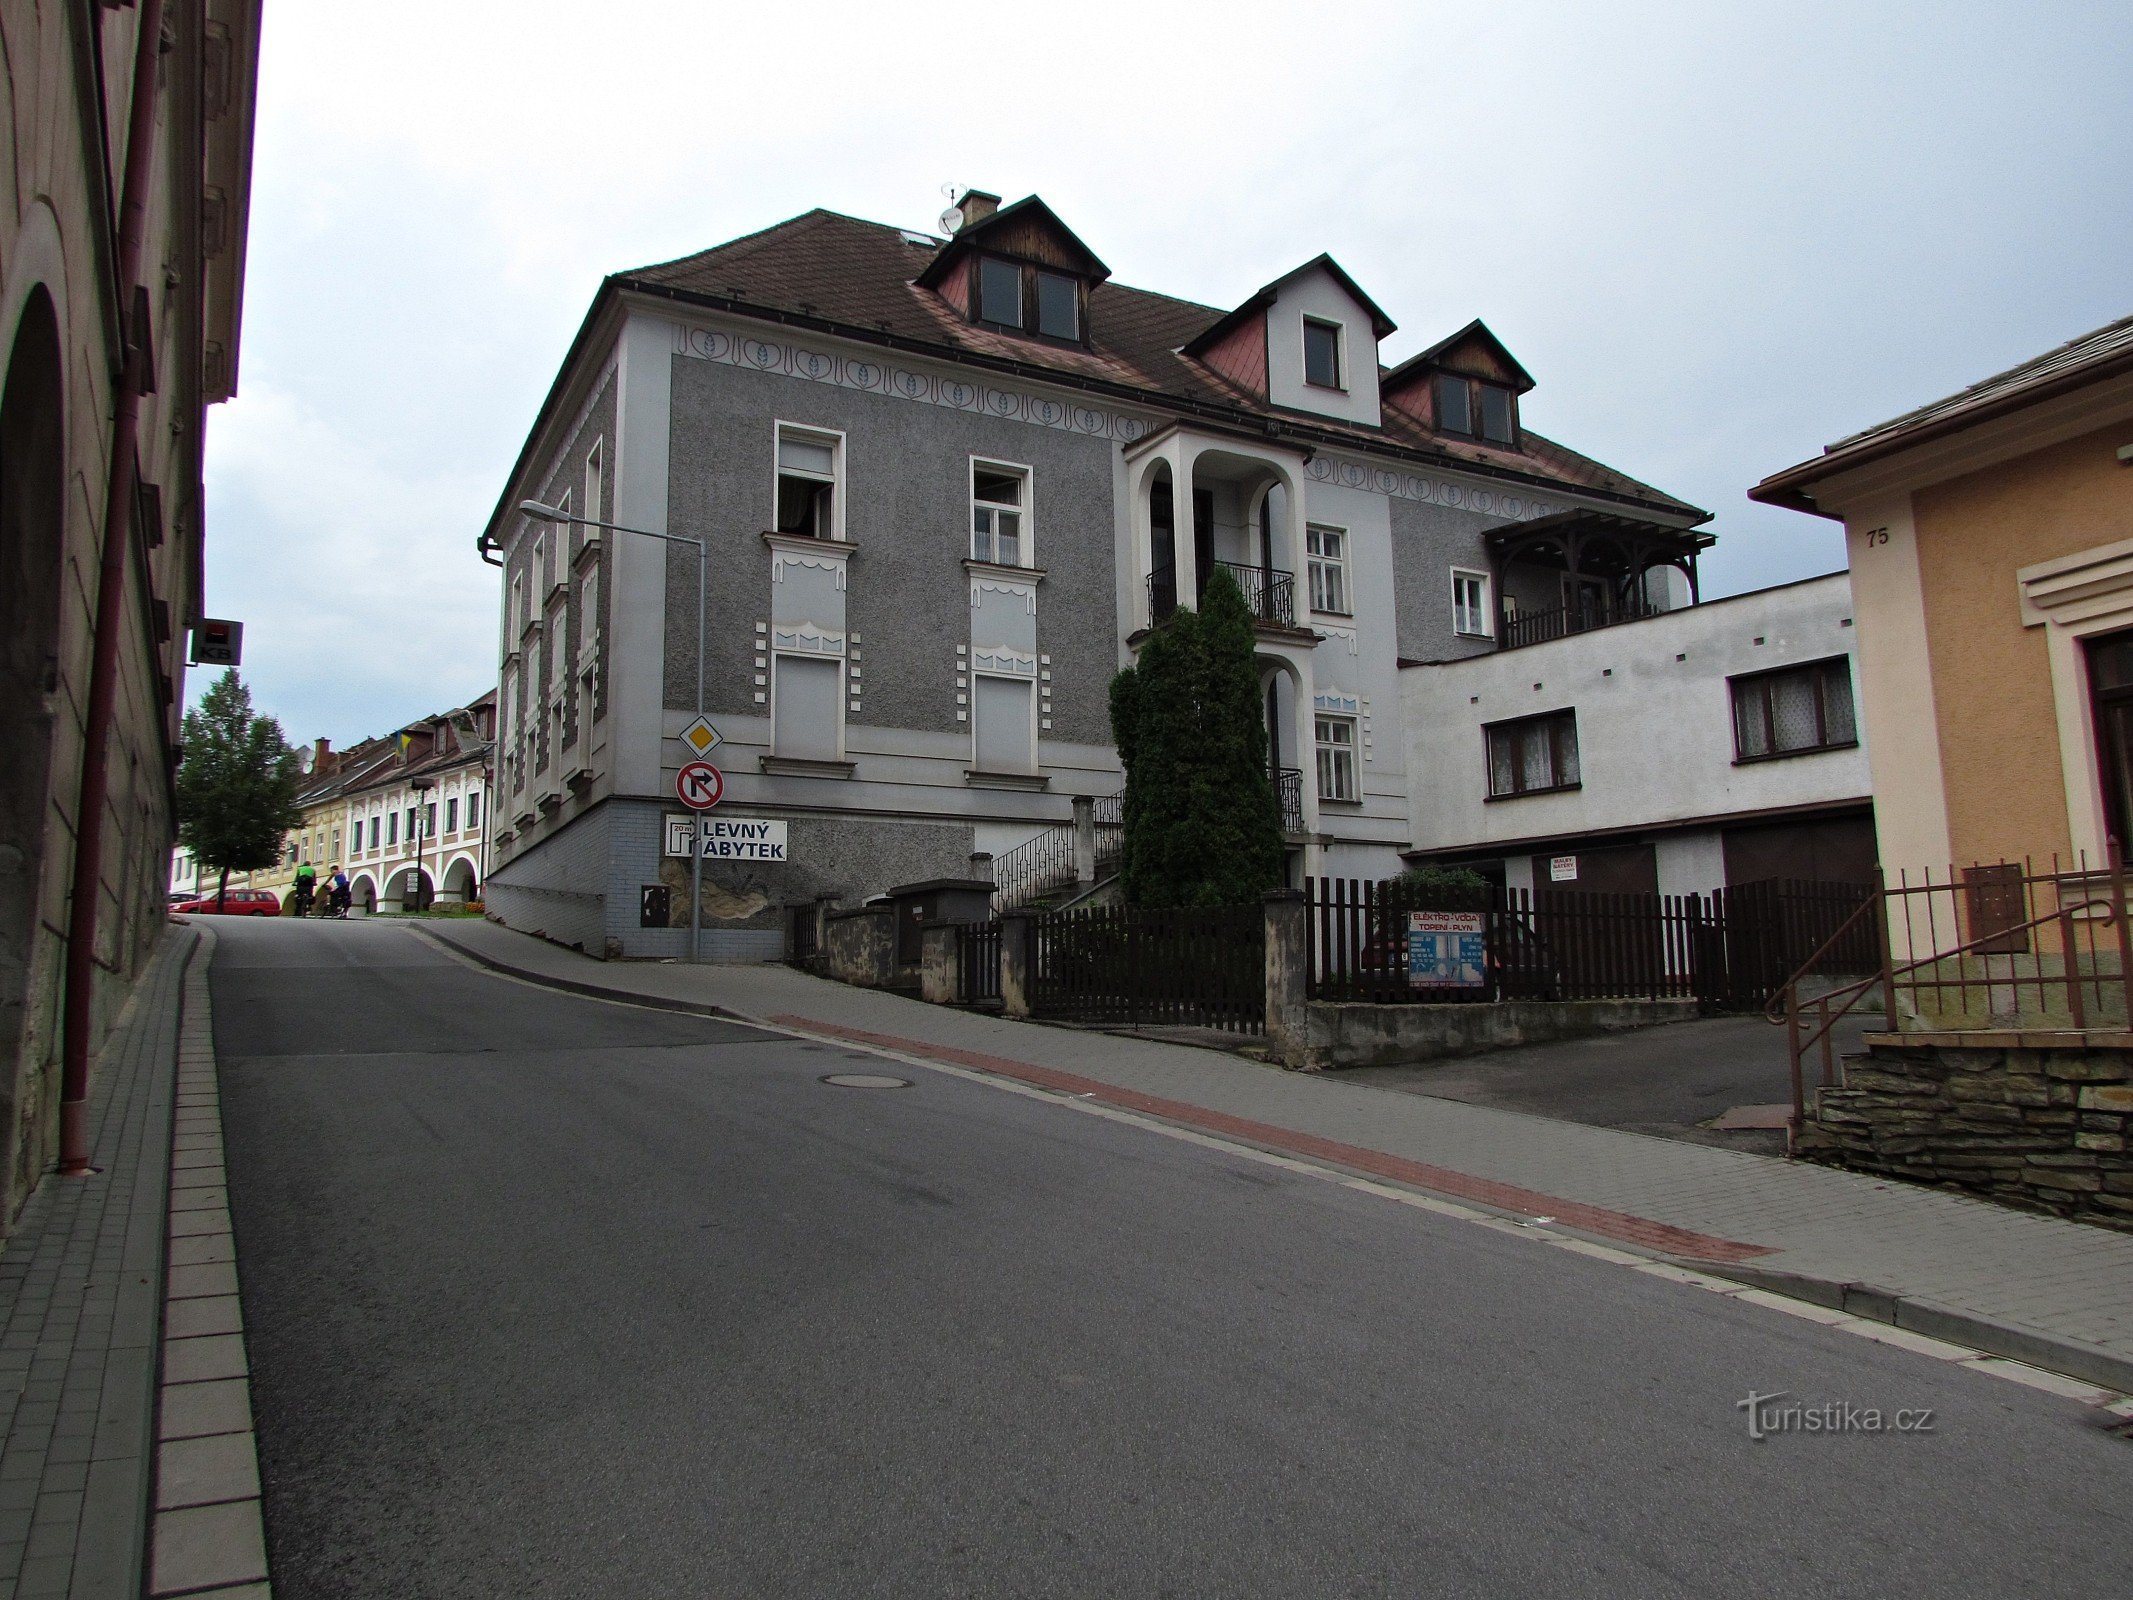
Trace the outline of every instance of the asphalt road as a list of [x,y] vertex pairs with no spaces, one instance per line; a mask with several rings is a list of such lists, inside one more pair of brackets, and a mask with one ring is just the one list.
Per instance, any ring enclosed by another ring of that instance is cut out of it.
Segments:
[[[2133,1561],[2133,1445],[2102,1432],[2076,1404],[1771,1312],[1023,1094],[738,1027],[561,995],[467,969],[402,926],[230,922],[211,969],[231,1186],[277,1596],[651,1596],[2123,1596]],[[1749,1438],[1739,1402],[1752,1390],[1882,1409],[1933,1407],[1933,1433]],[[832,1087],[825,1074],[891,1071],[915,1081],[901,1090]]]
[[[1757,1016],[1725,1016],[1411,1065],[1344,1070],[1345,1081],[1764,1154],[1783,1155],[1787,1143],[1782,1130],[1716,1130],[1703,1125],[1733,1107],[1791,1103],[1787,1032]],[[1877,1019],[1840,1021],[1833,1036],[1833,1054],[1858,1052],[1866,1028],[1880,1025]],[[1820,1056],[1812,1053],[1807,1064],[1808,1082],[1819,1082]]]

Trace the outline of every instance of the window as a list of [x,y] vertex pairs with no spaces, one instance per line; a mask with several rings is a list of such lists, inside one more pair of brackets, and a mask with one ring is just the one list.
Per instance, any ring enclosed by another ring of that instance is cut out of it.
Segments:
[[[549,572],[549,592],[564,588],[568,581],[568,558],[572,534],[572,525],[569,519],[574,515],[572,495],[567,489],[558,499],[557,506],[563,519],[554,525],[555,549]],[[536,589],[535,602],[545,610],[546,592]]]
[[988,773],[1031,773],[1036,771],[1034,711],[1035,684],[1030,678],[980,674],[972,676],[974,730],[973,769]]
[[340,829],[336,828],[333,832],[332,856],[338,857],[341,853],[341,844],[342,834]]
[[1473,432],[1469,386],[1467,379],[1441,374],[1436,381],[1436,402],[1437,424],[1440,431],[1471,436]]
[[2099,778],[2101,782],[2107,847],[2123,860],[2129,841],[2129,825],[2133,825],[2133,633],[2119,632],[2083,640],[2089,687],[2090,713],[2094,728]]
[[1359,798],[1356,763],[1356,720],[1350,717],[1320,715],[1315,718],[1318,796],[1323,800],[1354,801]]
[[1038,271],[1034,274],[1036,289],[1036,319],[1038,332],[1049,337],[1071,340],[1079,340],[1079,286],[1076,279],[1058,274]]
[[417,809],[413,806],[408,806],[406,810],[406,829],[408,841],[413,844],[417,838]]
[[423,815],[423,833],[425,837],[432,837],[436,836],[437,810],[437,803],[433,801],[425,803]]
[[1514,435],[1511,391],[1500,386],[1479,383],[1481,436],[1488,441],[1507,444],[1512,443]]
[[368,848],[375,852],[380,846],[380,819],[374,815],[369,820],[368,826],[369,832]]
[[777,432],[776,532],[828,540],[840,537],[837,496],[841,448],[836,435],[806,433],[779,425]]
[[1455,633],[1464,636],[1487,638],[1492,634],[1489,600],[1490,580],[1485,573],[1453,568],[1452,575],[1453,617]]
[[1028,470],[972,460],[972,559],[1004,566],[1024,566],[1028,557],[1023,521]]
[[385,817],[386,827],[385,843],[387,847],[395,846],[398,841],[398,812],[392,812]]
[[1337,389],[1342,387],[1340,352],[1341,330],[1338,324],[1307,317],[1303,321],[1305,382],[1317,386]]
[[506,653],[516,650],[523,630],[523,621],[526,614],[524,602],[524,574],[517,574],[512,578],[507,626]]
[[1345,580],[1345,531],[1311,525],[1307,530],[1308,577],[1311,608],[1317,612],[1346,615],[1350,611]]
[[1022,299],[1022,268],[1014,263],[993,257],[983,257],[979,263],[979,320],[1018,330],[1024,326]]
[[1738,760],[1747,761],[1853,745],[1857,740],[1848,658],[1838,658],[1731,680]]
[[479,790],[466,795],[466,827],[471,830],[480,826],[482,796]]
[[843,660],[813,655],[780,653],[773,655],[772,714],[774,755],[805,760],[837,761],[842,757]]
[[1501,797],[1575,787],[1581,782],[1574,710],[1568,710],[1485,727],[1491,796]]

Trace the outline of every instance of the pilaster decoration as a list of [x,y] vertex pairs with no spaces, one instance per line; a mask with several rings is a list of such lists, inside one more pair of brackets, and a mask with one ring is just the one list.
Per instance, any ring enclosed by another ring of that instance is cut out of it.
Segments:
[[1311,624],[1311,630],[1322,640],[1337,640],[1345,645],[1350,657],[1359,657],[1359,631],[1356,627],[1331,624],[1314,620]]
[[811,623],[804,623],[794,628],[772,627],[770,635],[775,650],[838,657],[846,654],[846,637],[844,633],[820,629]]
[[1038,676],[1038,661],[1035,654],[1026,654],[1006,648],[978,648],[973,650],[971,658],[973,670],[1001,675],[1019,676],[1034,679]]
[[772,583],[784,581],[784,570],[787,565],[816,569],[831,573],[837,590],[844,591],[847,585],[848,563],[856,546],[848,541],[832,541],[766,532],[761,536],[772,551]]

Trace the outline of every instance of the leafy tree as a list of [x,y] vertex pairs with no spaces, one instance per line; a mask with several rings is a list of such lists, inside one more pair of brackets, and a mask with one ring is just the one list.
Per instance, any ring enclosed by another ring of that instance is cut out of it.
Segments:
[[1124,801],[1123,886],[1127,903],[1148,906],[1211,906],[1247,903],[1282,883],[1284,854],[1279,805],[1271,782],[1250,610],[1233,578],[1217,568],[1196,610],[1179,609],[1142,646],[1138,665],[1121,671],[1110,688],[1113,734],[1128,774]]
[[211,685],[198,707],[184,715],[182,736],[183,756],[177,779],[179,838],[200,863],[219,872],[217,898],[219,907],[231,872],[266,869],[279,862],[286,833],[302,824],[302,814],[294,800],[301,779],[297,755],[288,745],[277,720],[253,712],[250,693],[232,668]]
[[1417,909],[1456,911],[1488,910],[1490,903],[1489,882],[1472,869],[1421,865],[1409,868],[1390,881],[1390,886],[1400,891],[1403,903]]

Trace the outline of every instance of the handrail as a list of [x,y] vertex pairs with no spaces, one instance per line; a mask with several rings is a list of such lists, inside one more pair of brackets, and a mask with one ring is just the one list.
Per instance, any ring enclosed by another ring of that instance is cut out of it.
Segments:
[[[1782,1022],[1789,1027],[1793,1100],[1792,1131],[1797,1134],[1805,1109],[1802,1069],[1805,1048],[1821,1043],[1825,1088],[1831,1083],[1833,1068],[1829,1039],[1835,1025],[1850,1013],[1864,994],[1877,985],[1885,986],[1890,1025],[1894,1026],[1894,980],[1948,960],[1980,952],[1982,947],[2054,922],[2066,921],[2081,913],[2102,910],[2105,923],[2113,920],[2121,896],[2110,900],[2087,900],[2073,906],[2064,904],[2017,925],[1999,927],[1952,948],[1893,967],[1888,964],[1889,953],[1884,933],[1882,971],[1814,997],[1818,1026],[1803,1043],[1799,1032],[1800,1006],[1796,989],[1812,960],[1789,979],[1780,992],[1786,999],[1785,1017],[1765,1016],[1774,1023]],[[2079,1027],[2078,979],[2074,974],[2071,948],[2068,955],[2070,994],[2074,994]],[[1861,910],[1875,907],[1885,899],[1887,891],[1880,888]],[[1830,1004],[1842,996],[1845,1003],[1832,1014]]]
[[[1808,975],[1824,956],[1851,932],[1854,925],[1869,912],[1876,909],[1883,891],[1878,886],[1820,947],[1816,949],[1775,991],[1765,1010],[1765,1019],[1773,1025],[1782,1025],[1786,1018],[1777,1011],[1779,999],[1789,993],[1795,984]],[[1880,982],[1882,976],[1876,973],[1868,982]]]

